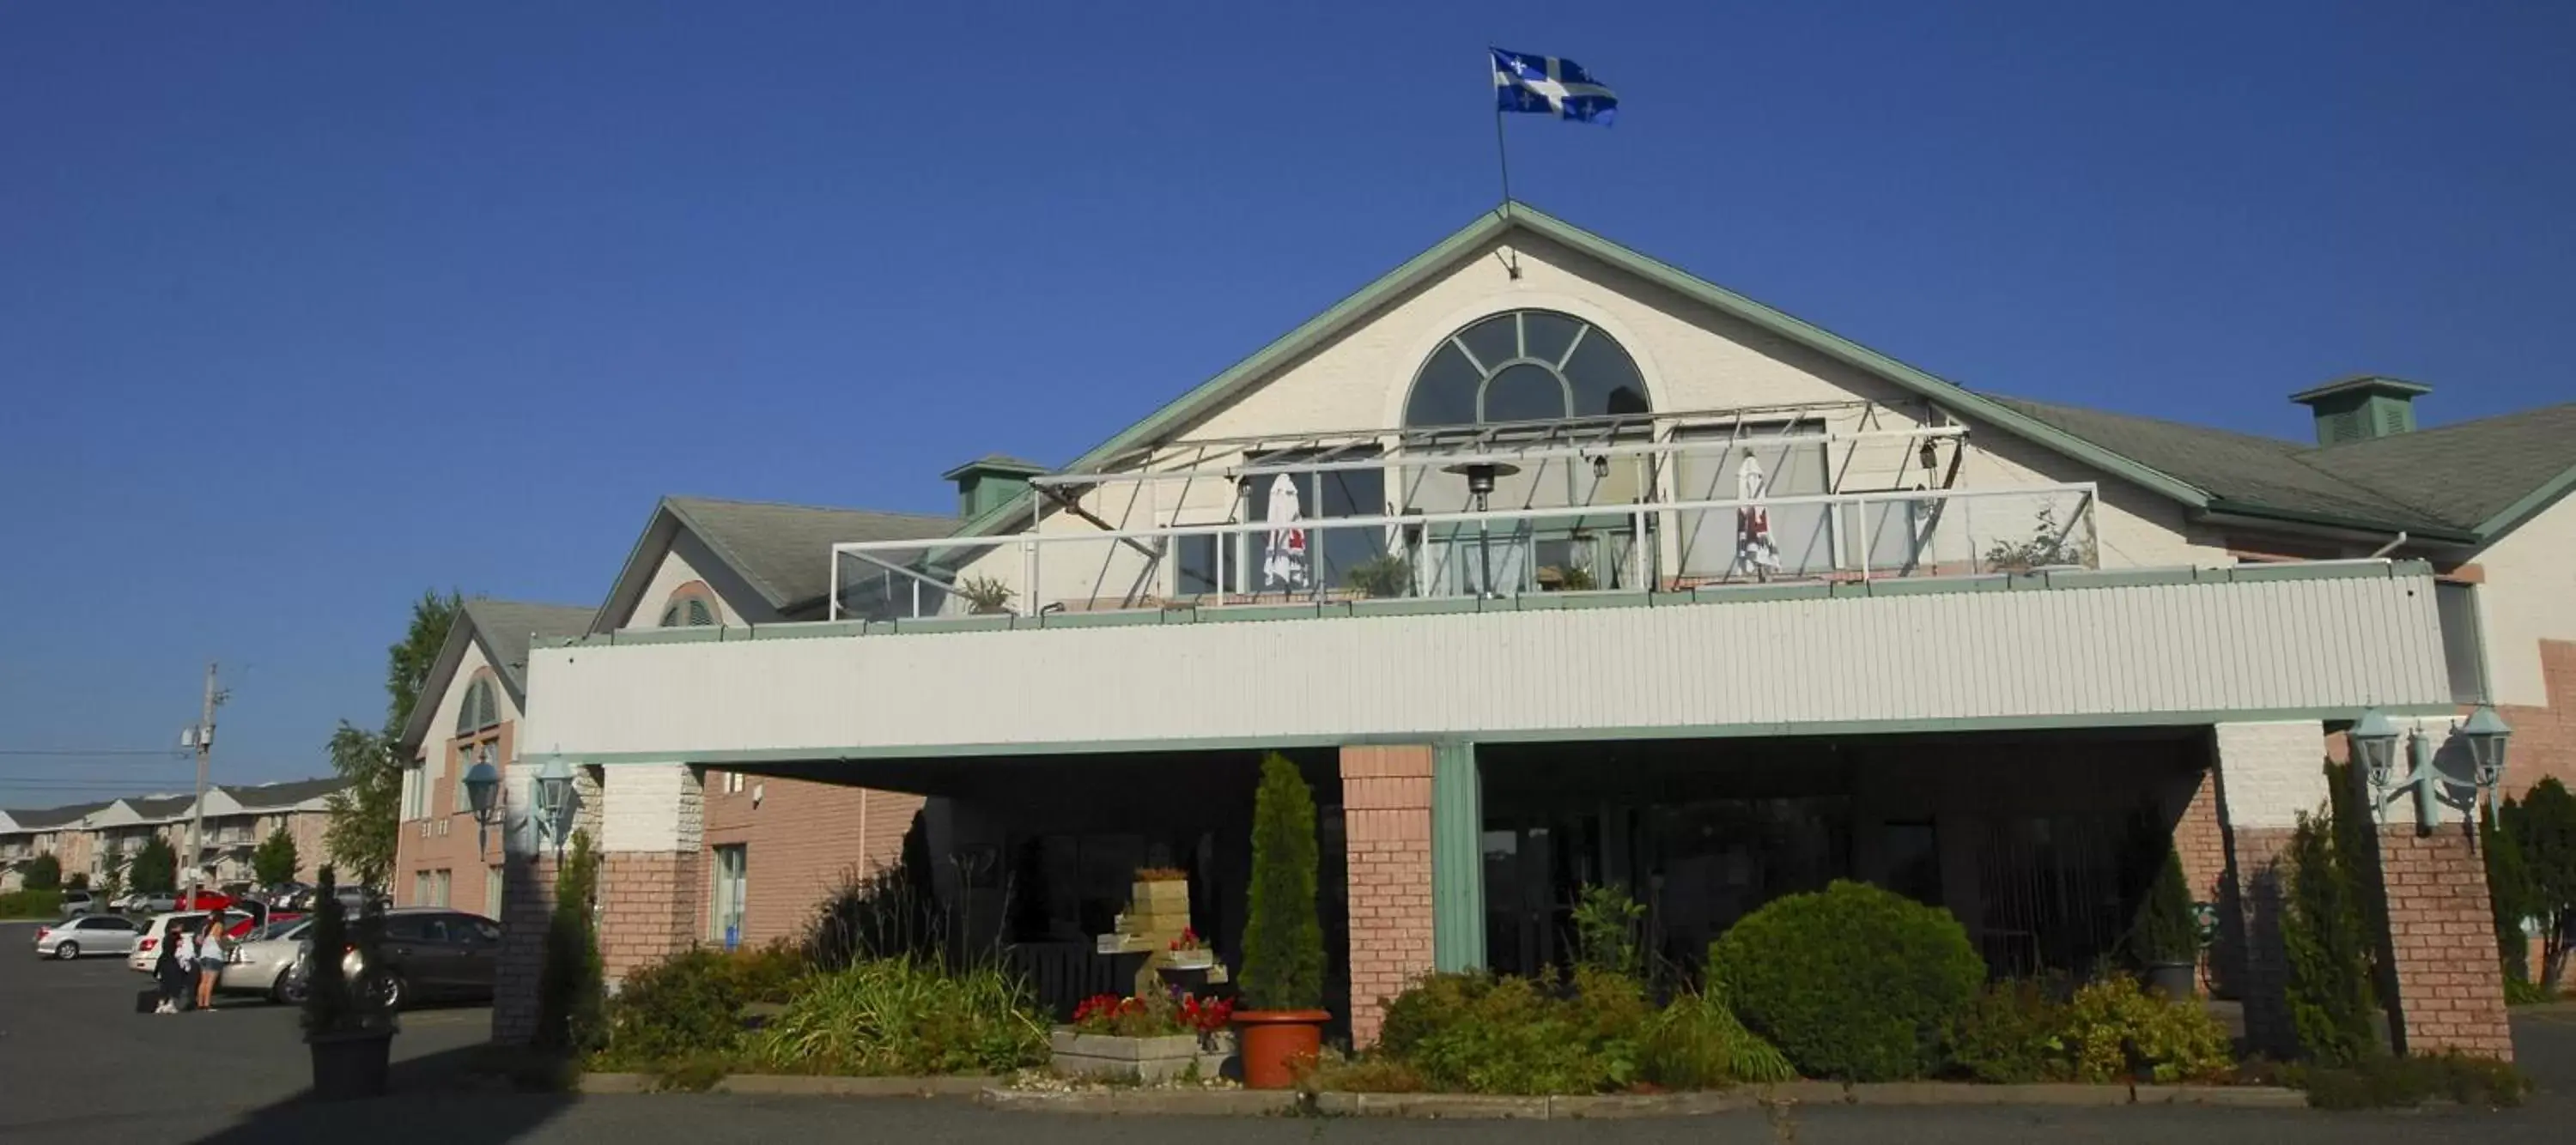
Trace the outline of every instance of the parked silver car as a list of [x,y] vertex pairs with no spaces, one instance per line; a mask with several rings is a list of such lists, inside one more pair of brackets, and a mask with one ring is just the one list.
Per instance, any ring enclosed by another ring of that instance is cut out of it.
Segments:
[[35,950],[38,956],[68,960],[90,955],[131,953],[139,934],[139,927],[129,919],[111,915],[84,915],[38,929]]
[[283,1002],[296,1000],[288,978],[297,956],[300,943],[312,924],[310,919],[301,918],[268,925],[234,945],[217,979],[220,992],[265,994],[273,1000]]

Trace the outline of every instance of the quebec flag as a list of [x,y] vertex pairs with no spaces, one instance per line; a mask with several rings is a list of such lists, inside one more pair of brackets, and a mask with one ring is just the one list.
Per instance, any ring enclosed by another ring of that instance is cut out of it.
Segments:
[[1578,63],[1567,59],[1496,49],[1491,49],[1498,111],[1547,114],[1570,120],[1611,125],[1616,117],[1617,98],[1614,92],[1594,80]]

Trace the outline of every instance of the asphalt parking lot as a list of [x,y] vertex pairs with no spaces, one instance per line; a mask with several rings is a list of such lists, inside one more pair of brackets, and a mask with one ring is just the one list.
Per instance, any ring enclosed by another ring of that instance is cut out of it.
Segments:
[[1707,1142],[1942,1145],[2020,1141],[2369,1143],[2566,1141],[2576,1092],[2576,1010],[2517,1017],[2517,1049],[2545,1091],[2525,1110],[2357,1114],[2185,1108],[2058,1109],[1801,1107],[1776,1118],[1756,1113],[1661,1121],[1520,1123],[1286,1119],[1205,1120],[1033,1115],[986,1110],[962,1101],[662,1095],[580,1097],[458,1088],[457,1065],[488,1036],[489,1010],[475,1007],[408,1013],[395,1044],[397,1093],[376,1101],[324,1106],[300,1099],[310,1072],[292,1009],[253,999],[227,1000],[210,1014],[135,1015],[131,1001],[147,980],[110,957],[65,964],[34,959],[32,925],[0,924],[0,1140],[13,1145],[125,1143],[247,1145],[292,1142],[465,1145],[615,1141],[623,1145],[707,1145],[783,1141],[1021,1142],[1039,1134],[1050,1143],[1118,1145],[1343,1141],[1703,1143]]

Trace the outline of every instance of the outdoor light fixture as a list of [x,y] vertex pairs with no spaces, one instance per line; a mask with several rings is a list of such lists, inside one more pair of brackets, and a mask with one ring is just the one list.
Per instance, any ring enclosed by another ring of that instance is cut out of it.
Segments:
[[1610,463],[1607,455],[1595,455],[1590,459],[1593,474],[1597,480],[1606,479],[1609,473]]
[[478,762],[467,771],[463,779],[471,811],[478,826],[478,853],[484,848],[486,830],[501,811],[499,796],[500,777],[496,768],[488,762]]
[[[1464,476],[1478,513],[1488,512],[1488,498],[1495,488],[1498,477],[1518,474],[1519,467],[1506,463],[1484,462],[1464,462],[1444,467],[1443,471]],[[1480,518],[1477,523],[1479,536],[1479,577],[1482,582],[1479,596],[1498,599],[1501,595],[1495,588],[1490,556],[1488,523]]]
[[540,834],[551,839],[559,861],[569,832],[573,812],[574,778],[571,769],[560,759],[549,759],[537,773],[534,780],[537,815],[536,826]]
[[2396,745],[2399,733],[2396,723],[2377,708],[2365,712],[2348,733],[2354,756],[2362,765],[2369,784],[2373,789],[2383,794],[2394,779]]
[[2512,731],[2491,706],[2480,706],[2458,730],[2465,739],[2474,763],[2474,781],[2478,789],[2492,798],[2503,778],[2506,756],[2506,750]]
[[1928,439],[1920,445],[1919,456],[1923,469],[1932,470],[1938,467],[1938,451],[1936,441]]

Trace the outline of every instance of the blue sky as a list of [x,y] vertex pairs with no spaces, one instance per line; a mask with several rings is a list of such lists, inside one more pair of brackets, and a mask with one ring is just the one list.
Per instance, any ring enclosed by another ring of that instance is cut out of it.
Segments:
[[[1486,3],[993,5],[21,4],[0,8],[0,497],[13,543],[0,567],[0,750],[160,747],[192,718],[203,661],[221,659],[234,686],[216,771],[238,781],[318,774],[333,721],[381,719],[382,652],[421,589],[595,603],[662,492],[947,512],[941,469],[993,449],[1061,463],[1466,222],[1497,199],[1484,45],[1574,56],[1623,96],[1616,129],[1512,121],[1514,191],[1549,211],[1970,386],[2303,435],[2291,390],[2364,369],[2435,384],[2420,412],[2433,423],[2576,397],[2559,344],[2572,303],[2576,6],[2561,4],[1554,4]],[[0,754],[0,806],[186,784],[179,765]]]

